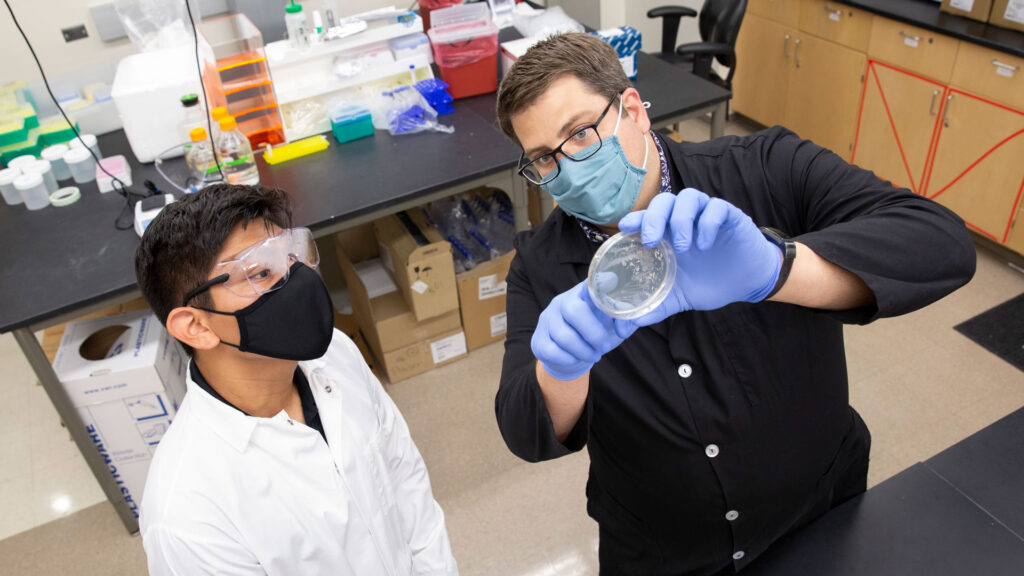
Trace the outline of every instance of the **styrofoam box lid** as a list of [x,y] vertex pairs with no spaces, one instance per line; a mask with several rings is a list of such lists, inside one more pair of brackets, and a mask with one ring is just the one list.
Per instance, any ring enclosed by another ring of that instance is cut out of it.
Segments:
[[414,49],[428,43],[429,39],[425,33],[420,32],[393,39],[390,41],[392,50],[407,50]]
[[498,28],[493,22],[487,21],[475,21],[455,24],[441,28],[433,27],[427,32],[429,36],[432,44],[442,44],[462,42],[488,36],[497,36],[499,32]]
[[[163,327],[155,315],[149,310],[140,310],[128,314],[90,319],[68,324],[53,363],[54,372],[62,382],[86,379],[100,373],[122,372],[152,366],[158,357],[160,340],[163,336]],[[82,345],[87,339],[105,328],[122,325],[128,328],[117,340],[116,344],[109,350],[107,357],[101,360],[88,360],[82,356],[80,350]]]

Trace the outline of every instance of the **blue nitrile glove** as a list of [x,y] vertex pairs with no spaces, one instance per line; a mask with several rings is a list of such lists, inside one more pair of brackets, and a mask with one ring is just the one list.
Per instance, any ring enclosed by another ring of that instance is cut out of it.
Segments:
[[550,375],[559,380],[573,380],[586,374],[603,355],[615,348],[633,333],[638,326],[634,323],[612,318],[597,308],[591,301],[585,280],[572,288],[553,298],[548,306],[540,315],[531,343],[532,352]]
[[618,227],[624,232],[640,231],[642,244],[653,247],[666,234],[676,254],[677,269],[674,287],[664,303],[656,310],[634,322],[641,326],[650,325],[685,310],[713,310],[735,302],[760,302],[774,289],[782,264],[782,252],[765,237],[749,216],[735,206],[719,198],[711,198],[698,190],[687,188],[674,195],[664,192],[654,198],[646,210],[631,213],[622,218]]

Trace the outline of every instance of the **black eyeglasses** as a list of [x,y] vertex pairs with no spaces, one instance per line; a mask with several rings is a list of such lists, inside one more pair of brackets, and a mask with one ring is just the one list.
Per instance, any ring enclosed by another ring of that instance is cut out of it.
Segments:
[[560,173],[560,166],[555,155],[560,154],[569,159],[578,162],[588,159],[599,151],[602,145],[602,140],[597,128],[609,111],[612,104],[622,96],[619,92],[608,104],[595,122],[577,129],[556,148],[552,151],[538,157],[528,162],[523,152],[519,161],[519,174],[535,185],[542,185],[548,183],[555,179]]

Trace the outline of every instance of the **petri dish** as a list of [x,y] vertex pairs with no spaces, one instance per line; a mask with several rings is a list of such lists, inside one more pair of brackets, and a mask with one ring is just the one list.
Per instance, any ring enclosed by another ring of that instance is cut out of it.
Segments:
[[588,274],[588,292],[595,305],[610,316],[621,319],[636,319],[652,311],[662,303],[669,293],[674,283],[676,271],[676,260],[674,250],[664,237],[655,247],[648,248],[642,244],[639,232],[627,233],[620,232],[604,242],[591,261]]

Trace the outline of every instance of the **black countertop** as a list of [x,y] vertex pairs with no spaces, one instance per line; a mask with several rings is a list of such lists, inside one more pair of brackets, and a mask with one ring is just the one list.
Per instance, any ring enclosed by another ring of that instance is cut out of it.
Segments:
[[[521,151],[497,129],[494,93],[456,101],[453,114],[440,117],[442,123],[456,127],[454,134],[426,133],[396,136],[377,130],[373,137],[340,144],[332,139],[327,150],[275,166],[267,166],[257,154],[262,184],[285,188],[293,198],[295,223],[317,231],[466,182],[514,168]],[[113,225],[125,201],[114,193],[100,195],[94,182],[81,186],[82,200],[63,208],[50,207],[34,212],[0,203],[0,261],[0,333],[45,322],[58,316],[128,294],[137,288],[132,264],[139,240],[133,230],[117,231]],[[638,55],[639,77],[635,84],[643,97],[653,103],[648,113],[655,123],[727,100],[730,92],[643,53]],[[118,131],[98,138],[104,156],[123,154],[131,163],[134,187],[141,190],[143,181],[151,178],[161,189],[167,185],[151,164],[140,165],[133,156],[123,131]]]
[[844,4],[925,29],[1024,58],[1024,33],[991,25],[948,13],[940,12],[939,3],[928,0],[835,0],[839,3]]
[[779,540],[742,572],[746,576],[783,576],[805,574],[837,576],[873,576],[890,573],[909,576],[958,575],[1016,576],[1024,572],[1024,504],[1021,499],[1024,477],[1024,409],[1020,409],[925,462],[914,465],[828,513],[811,524]]

